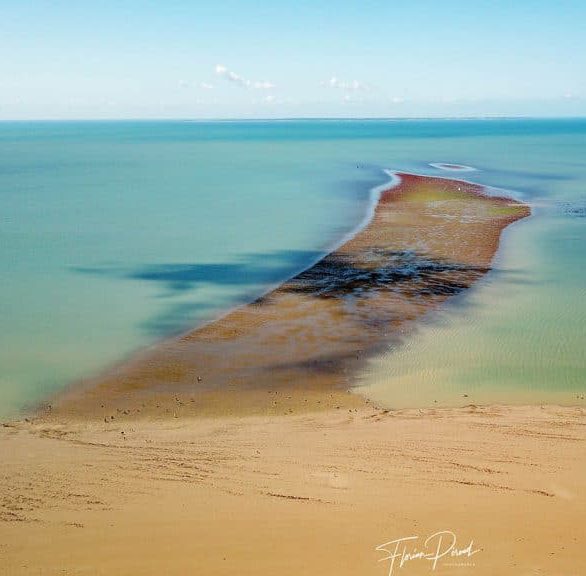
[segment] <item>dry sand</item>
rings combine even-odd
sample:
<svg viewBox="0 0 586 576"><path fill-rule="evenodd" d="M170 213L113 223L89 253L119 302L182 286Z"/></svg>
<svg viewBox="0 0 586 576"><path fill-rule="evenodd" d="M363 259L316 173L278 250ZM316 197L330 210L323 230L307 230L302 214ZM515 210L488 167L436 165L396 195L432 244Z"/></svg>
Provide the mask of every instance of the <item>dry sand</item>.
<svg viewBox="0 0 586 576"><path fill-rule="evenodd" d="M461 182L403 175L402 185L383 194L371 223L351 241L259 302L237 310L214 323L141 354L96 379L75 386L25 419L0 426L0 574L13 575L354 575L390 575L391 563L377 546L411 536L406 552L432 552L425 539L443 531L442 551L447 550L447 533L455 535L461 556L439 558L435 571L430 559L395 560L392 574L523 575L585 575L584 539L586 466L584 408L574 407L478 407L385 411L347 389L365 357L376 353L389 339L404 337L411 322L478 280L489 268L503 227L528 214L528 208L504 198L486 198L481 187Z"/></svg>
<svg viewBox="0 0 586 576"><path fill-rule="evenodd" d="M540 407L471 408L389 412L364 407L355 411L335 410L296 416L169 419L157 422L136 420L126 425L97 423L58 425L22 422L0 430L3 467L0 479L0 573L8 575L271 575L388 575L389 566L376 546L407 535L423 538L443 529L457 534L458 546L481 550L470 558L442 558L434 573L460 575L585 575L584 521L586 517L586 432L583 409ZM431 574L430 561L414 560L393 574Z"/></svg>

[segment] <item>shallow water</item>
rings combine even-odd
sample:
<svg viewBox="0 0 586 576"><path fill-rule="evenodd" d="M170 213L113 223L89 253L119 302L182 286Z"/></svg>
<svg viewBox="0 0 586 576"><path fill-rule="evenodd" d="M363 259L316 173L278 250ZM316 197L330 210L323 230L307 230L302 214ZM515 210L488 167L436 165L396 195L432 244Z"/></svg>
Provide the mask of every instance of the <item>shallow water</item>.
<svg viewBox="0 0 586 576"><path fill-rule="evenodd" d="M141 347L213 317L237 303L247 301L308 265L358 224L366 211L370 188L386 179L383 168L462 178L502 188L534 206L534 217L509 228L493 274L442 313L429 318L417 335L370 364L360 381L374 398L389 405L422 405L432 398L451 403L467 396L490 401L520 397L538 402L548 394L570 399L583 391L586 270L583 249L586 238L586 120L479 120L475 121L361 121L8 123L0 124L0 263L4 269L0 293L0 414L6 414L38 400L71 381L100 370ZM472 173L447 172L429 163L460 164L478 169Z"/></svg>

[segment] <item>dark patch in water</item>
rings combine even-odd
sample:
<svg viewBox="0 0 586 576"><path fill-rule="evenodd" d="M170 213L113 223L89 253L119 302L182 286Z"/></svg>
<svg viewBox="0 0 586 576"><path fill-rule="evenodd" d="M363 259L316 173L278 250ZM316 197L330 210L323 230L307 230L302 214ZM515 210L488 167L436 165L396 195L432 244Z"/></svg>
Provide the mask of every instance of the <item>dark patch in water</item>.
<svg viewBox="0 0 586 576"><path fill-rule="evenodd" d="M309 359L290 362L277 362L270 364L263 369L267 371L284 370L291 370L324 374L335 374L340 372L341 367L347 364L351 367L350 361L354 361L358 358L355 352L344 352L346 353L328 354L320 355Z"/></svg>
<svg viewBox="0 0 586 576"><path fill-rule="evenodd" d="M279 293L301 294L323 299L343 299L349 305L379 293L391 292L415 299L445 295L455 295L469 287L471 283L487 272L488 268L472 267L457 263L432 259L414 251L394 251L382 249L371 249L352 256L336 253L329 254L310 268L287 280L280 288L254 300L251 305L266 305ZM85 267L73 268L76 272L137 280L165 287L168 303L163 310L142 324L142 328L159 337L180 333L188 328L194 315L209 314L210 320L215 308L196 302L175 302L173 296L196 290L202 285L207 284L240 286L244 289L241 297L230 305L244 304L255 297L254 287L283 279L285 275L319 254L311 251L292 251L250 255L237 263L187 264L174 263L146 265L131 269L112 267ZM380 318L364 315L365 328L376 329L377 322L388 323L390 317Z"/></svg>
<svg viewBox="0 0 586 576"><path fill-rule="evenodd" d="M586 201L577 201L575 202L564 202L559 204L559 207L563 214L573 217L582 218L586 218Z"/></svg>
<svg viewBox="0 0 586 576"><path fill-rule="evenodd" d="M299 250L295 251L277 251L269 253L251 254L242 257L239 261L227 263L174 263L146 264L133 268L111 266L95 267L74 267L69 270L79 273L137 280L163 286L171 295L184 293L196 289L205 284L212 284L226 286L249 286L260 285L279 281L294 273L309 261L319 257L321 252Z"/></svg>
<svg viewBox="0 0 586 576"><path fill-rule="evenodd" d="M410 296L455 295L470 286L471 282L488 272L489 268L468 266L456 263L431 259L412 251L392 251L380 249L374 249L359 255L359 262L341 254L330 254L312 267L285 283L280 290L287 292L308 295L319 298L359 298L369 296L374 292L393 291ZM259 304L268 301L266 297L255 302Z"/></svg>

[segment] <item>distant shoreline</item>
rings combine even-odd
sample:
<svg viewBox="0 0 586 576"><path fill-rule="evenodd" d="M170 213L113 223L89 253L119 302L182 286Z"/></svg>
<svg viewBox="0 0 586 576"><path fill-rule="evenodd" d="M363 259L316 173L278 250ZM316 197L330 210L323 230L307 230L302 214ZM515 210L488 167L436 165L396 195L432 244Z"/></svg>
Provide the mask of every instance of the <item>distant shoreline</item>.
<svg viewBox="0 0 586 576"><path fill-rule="evenodd" d="M566 115L554 115L550 116L542 115L511 115L487 114L489 115L455 116L396 116L348 117L290 116L269 118L263 117L221 117L199 118L175 117L132 117L74 118L49 118L45 117L31 118L0 118L0 124L17 123L31 123L36 122L40 123L77 122L81 123L106 122L190 122L198 123L215 122L302 122L323 121L342 122L347 121L351 122L388 121L442 121L491 120L500 121L504 120L565 121L586 121L586 116Z"/></svg>

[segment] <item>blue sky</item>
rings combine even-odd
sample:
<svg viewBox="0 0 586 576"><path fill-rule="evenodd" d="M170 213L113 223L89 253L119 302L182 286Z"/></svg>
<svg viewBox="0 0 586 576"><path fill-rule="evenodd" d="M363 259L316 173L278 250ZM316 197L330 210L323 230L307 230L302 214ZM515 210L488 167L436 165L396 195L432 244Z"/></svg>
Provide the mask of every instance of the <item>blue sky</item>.
<svg viewBox="0 0 586 576"><path fill-rule="evenodd" d="M141 0L0 0L0 118L194 118L315 117L522 115L567 116L586 115L586 0L369 0L355 1L255 0Z"/></svg>

